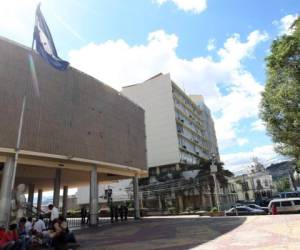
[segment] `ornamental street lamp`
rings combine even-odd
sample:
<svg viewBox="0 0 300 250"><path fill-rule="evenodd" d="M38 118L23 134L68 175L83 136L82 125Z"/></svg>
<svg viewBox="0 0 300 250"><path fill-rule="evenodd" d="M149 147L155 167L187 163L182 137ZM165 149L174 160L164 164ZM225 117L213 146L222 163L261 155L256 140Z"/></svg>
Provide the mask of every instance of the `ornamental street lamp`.
<svg viewBox="0 0 300 250"><path fill-rule="evenodd" d="M212 162L210 168L211 175L213 176L214 184L215 195L216 199L217 207L218 211L220 211L220 207L219 196L218 187L217 183L216 174L218 170L217 169L217 165L215 165L215 156L213 153L212 158Z"/></svg>

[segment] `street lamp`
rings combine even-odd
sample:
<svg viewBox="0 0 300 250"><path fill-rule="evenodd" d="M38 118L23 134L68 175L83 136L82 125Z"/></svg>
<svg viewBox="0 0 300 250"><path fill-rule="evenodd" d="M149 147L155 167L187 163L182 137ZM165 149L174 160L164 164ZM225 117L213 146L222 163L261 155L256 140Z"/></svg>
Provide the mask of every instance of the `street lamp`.
<svg viewBox="0 0 300 250"><path fill-rule="evenodd" d="M216 196L216 200L217 206L218 211L220 211L220 205L218 192L218 188L216 176L217 170L218 172L217 165L215 165L215 156L213 153L212 158L212 162L210 168L211 175L213 176L214 184L214 188Z"/></svg>

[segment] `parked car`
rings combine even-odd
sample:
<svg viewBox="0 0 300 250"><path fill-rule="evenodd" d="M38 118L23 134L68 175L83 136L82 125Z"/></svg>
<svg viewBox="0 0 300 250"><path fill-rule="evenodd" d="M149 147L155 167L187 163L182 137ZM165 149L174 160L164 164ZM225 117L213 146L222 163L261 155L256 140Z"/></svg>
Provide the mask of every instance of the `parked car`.
<svg viewBox="0 0 300 250"><path fill-rule="evenodd" d="M248 204L245 206L251 207L249 208L264 210L267 214L269 211L268 207L263 207L256 204Z"/></svg>
<svg viewBox="0 0 300 250"><path fill-rule="evenodd" d="M300 212L300 198L284 198L280 199L275 199L271 200L268 207L270 212L271 210L272 212L272 205L275 204L277 209L277 213L296 213Z"/></svg>
<svg viewBox="0 0 300 250"><path fill-rule="evenodd" d="M225 216L229 216L244 215L262 215L267 213L264 210L260 209L255 209L245 206L236 206L238 207L234 207L226 211L225 212Z"/></svg>

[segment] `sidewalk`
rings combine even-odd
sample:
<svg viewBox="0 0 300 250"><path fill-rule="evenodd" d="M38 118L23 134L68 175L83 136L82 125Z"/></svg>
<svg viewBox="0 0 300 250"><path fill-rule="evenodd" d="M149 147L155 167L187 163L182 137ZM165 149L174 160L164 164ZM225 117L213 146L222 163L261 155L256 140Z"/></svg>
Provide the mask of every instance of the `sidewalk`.
<svg viewBox="0 0 300 250"><path fill-rule="evenodd" d="M263 216L247 217L247 220L242 225L227 233L211 241L197 247L193 248L193 250L240 250L249 249L254 250L273 249L278 250L276 249L284 250L282 249L296 250L300 249L300 215L269 215L267 216Z"/></svg>

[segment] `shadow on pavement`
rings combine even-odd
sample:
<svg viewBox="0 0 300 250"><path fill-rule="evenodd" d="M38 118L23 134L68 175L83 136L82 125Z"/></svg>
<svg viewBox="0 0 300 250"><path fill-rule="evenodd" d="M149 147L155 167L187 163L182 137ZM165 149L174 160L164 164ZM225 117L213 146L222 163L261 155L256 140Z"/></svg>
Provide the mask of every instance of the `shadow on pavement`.
<svg viewBox="0 0 300 250"><path fill-rule="evenodd" d="M164 217L162 218L146 218L136 221L119 222L112 224L106 224L99 226L101 227L84 229L76 231L76 236L80 244L82 249L96 250L97 249L116 249L120 250L127 249L133 250L134 249L155 249L174 250L189 249L212 240L234 229L244 223L247 217L233 217L203 218L199 217L189 218L183 218L179 217L173 218Z"/></svg>

